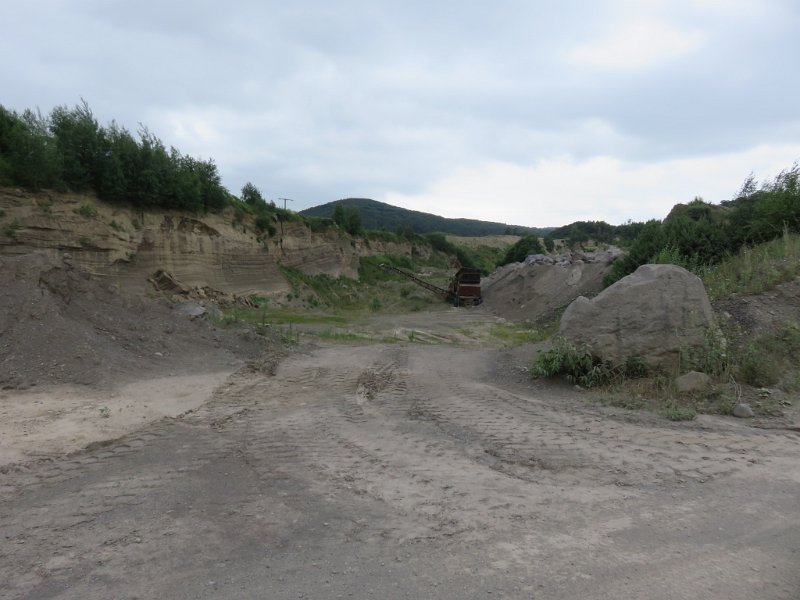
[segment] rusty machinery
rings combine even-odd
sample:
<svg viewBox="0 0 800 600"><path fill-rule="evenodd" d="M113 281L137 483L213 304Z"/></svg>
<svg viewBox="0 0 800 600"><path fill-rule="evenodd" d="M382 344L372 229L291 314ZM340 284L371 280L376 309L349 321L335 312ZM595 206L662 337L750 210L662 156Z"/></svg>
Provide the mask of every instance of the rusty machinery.
<svg viewBox="0 0 800 600"><path fill-rule="evenodd" d="M446 289L427 282L408 272L388 264L380 264L381 268L394 271L406 277L422 287L438 295L455 306L471 306L480 304L482 300L480 283L481 279L480 271L476 269L463 267L458 269Z"/></svg>

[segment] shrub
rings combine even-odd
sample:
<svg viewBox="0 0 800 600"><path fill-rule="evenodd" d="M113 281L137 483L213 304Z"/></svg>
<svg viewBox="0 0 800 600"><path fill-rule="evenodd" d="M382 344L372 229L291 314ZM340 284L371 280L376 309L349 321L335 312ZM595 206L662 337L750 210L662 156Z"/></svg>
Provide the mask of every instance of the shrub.
<svg viewBox="0 0 800 600"><path fill-rule="evenodd" d="M532 236L524 236L507 250L505 255L497 264L498 267L515 262L523 262L527 256L534 254L544 254L545 250L542 245L538 237Z"/></svg>
<svg viewBox="0 0 800 600"><path fill-rule="evenodd" d="M647 376L649 372L647 365L641 357L630 357L621 365L616 366L604 361L593 355L587 346L578 347L562 337L558 337L554 340L552 348L540 353L530 366L530 376L535 379L563 375L571 382L587 388L596 387L613 383L628 379L641 378Z"/></svg>
<svg viewBox="0 0 800 600"><path fill-rule="evenodd" d="M76 214L82 216L86 218L93 218L97 216L97 212L95 208L88 204L84 204L77 208L72 211Z"/></svg>

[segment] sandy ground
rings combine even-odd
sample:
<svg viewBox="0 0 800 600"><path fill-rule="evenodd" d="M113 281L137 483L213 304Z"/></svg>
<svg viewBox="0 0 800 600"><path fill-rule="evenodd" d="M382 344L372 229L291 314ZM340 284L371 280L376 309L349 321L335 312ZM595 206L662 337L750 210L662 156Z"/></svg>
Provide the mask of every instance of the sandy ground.
<svg viewBox="0 0 800 600"><path fill-rule="evenodd" d="M28 462L40 457L69 454L83 449L93 443L116 439L139 429L165 417L175 417L203 405L231 373L230 369L222 372L156 378L127 384L115 389L100 390L76 386L49 386L45 389L0 392L0 466L11 463Z"/></svg>
<svg viewBox="0 0 800 600"><path fill-rule="evenodd" d="M2 448L7 459L23 453L28 459L0 468L0 598L422 598L795 599L800 597L800 435L793 431L756 429L733 419L704 417L696 422L675 424L650 415L594 406L570 388L528 383L506 353L459 343L461 333L487 323L481 311L441 311L387 319L385 328L428 329L425 343L303 347L269 369L147 383L148 388L119 388L117 397L63 395L69 410L36 433L37 416L56 409L44 394L17 413L9 395L2 400L3 420L20 420L45 441L45 429L63 430L63 446L37 450L18 434ZM81 435L120 438L76 453L62 454L77 436L63 423L82 423ZM148 422L159 415L151 392L174 389L171 417ZM110 407L110 417L99 417L100 404Z"/></svg>

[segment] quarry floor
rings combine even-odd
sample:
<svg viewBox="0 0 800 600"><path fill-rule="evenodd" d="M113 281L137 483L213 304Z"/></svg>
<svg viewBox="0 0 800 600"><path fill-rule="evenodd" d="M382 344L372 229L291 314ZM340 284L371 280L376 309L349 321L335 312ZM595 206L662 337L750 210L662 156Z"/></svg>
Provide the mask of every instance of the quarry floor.
<svg viewBox="0 0 800 600"><path fill-rule="evenodd" d="M592 404L573 388L528 382L523 370L525 353L458 343L458 332L493 321L481 311L446 311L380 318L383 328L425 332L412 343L302 346L284 355L267 357L257 369L233 362L218 370L147 377L112 388L50 386L0 393L0 598L146 599L337 598L704 599L798 599L800 588L800 434L721 417L703 417L688 423Z"/></svg>

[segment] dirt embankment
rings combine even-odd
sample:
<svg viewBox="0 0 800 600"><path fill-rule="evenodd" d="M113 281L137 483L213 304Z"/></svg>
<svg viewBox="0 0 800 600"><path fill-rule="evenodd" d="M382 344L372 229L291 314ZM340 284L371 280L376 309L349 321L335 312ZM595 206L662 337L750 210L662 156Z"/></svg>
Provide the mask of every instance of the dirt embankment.
<svg viewBox="0 0 800 600"><path fill-rule="evenodd" d="M41 253L0 258L0 463L21 460L33 454L70 452L96 440L112 439L164 416L174 416L206 402L215 388L242 365L270 351L271 342L250 332L218 329L203 320L193 320L177 313L167 302L159 298L122 292L115 286L75 267L69 258L56 261Z"/></svg>
<svg viewBox="0 0 800 600"><path fill-rule="evenodd" d="M334 228L316 232L300 221L279 223L272 237L258 231L249 219L237 220L232 208L205 215L162 210L140 211L128 206L102 202L90 196L49 192L32 193L10 188L0 188L0 255L18 255L40 250L57 261L67 251L75 264L120 286L139 292L146 288L148 278L161 269L189 288L207 287L229 294L243 295L281 293L291 289L278 266L295 267L311 275L320 274L358 278L359 257L385 253L410 255L421 250L405 244L355 239Z"/></svg>

